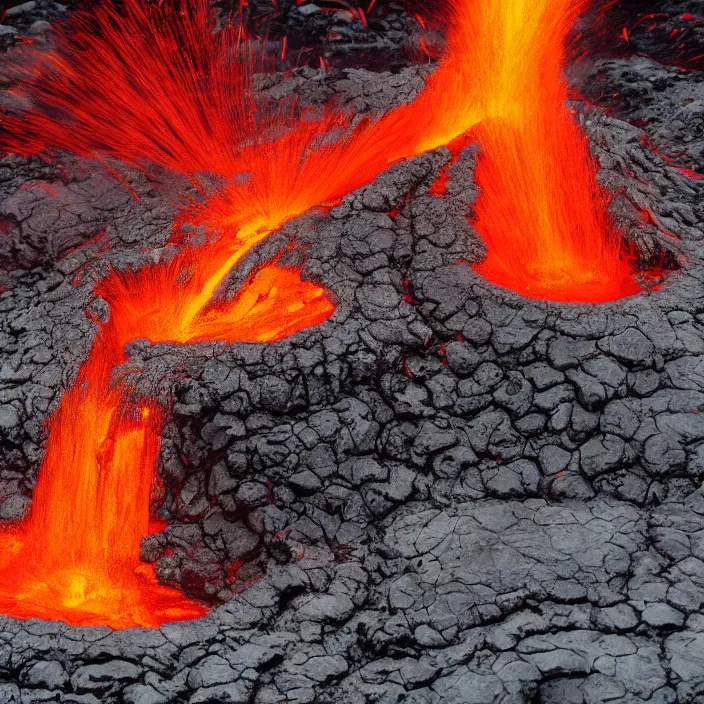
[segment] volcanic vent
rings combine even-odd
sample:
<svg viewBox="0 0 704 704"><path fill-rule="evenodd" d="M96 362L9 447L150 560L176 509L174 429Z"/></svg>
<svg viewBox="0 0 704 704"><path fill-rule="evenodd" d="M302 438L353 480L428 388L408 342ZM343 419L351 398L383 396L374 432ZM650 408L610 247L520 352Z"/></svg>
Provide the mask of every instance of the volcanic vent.
<svg viewBox="0 0 704 704"><path fill-rule="evenodd" d="M418 13L385 4L210 5L206 0L102 3L69 10L40 0L11 9L4 20L6 90L3 107L0 477L1 484L0 597L5 645L0 702L207 702L350 701L487 702L699 701L704 694L701 611L704 589L699 535L704 533L702 262L701 16L685 2L657 12L628 3L468 0ZM374 66L374 51L394 57L394 74L354 67Z"/></svg>

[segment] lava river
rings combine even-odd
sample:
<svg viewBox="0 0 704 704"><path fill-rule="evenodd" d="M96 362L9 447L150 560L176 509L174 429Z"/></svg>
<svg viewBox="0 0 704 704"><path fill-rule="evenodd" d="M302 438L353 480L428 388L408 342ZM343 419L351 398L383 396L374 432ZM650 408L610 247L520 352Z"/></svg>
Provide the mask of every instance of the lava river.
<svg viewBox="0 0 704 704"><path fill-rule="evenodd" d="M50 421L49 438L29 516L3 533L0 566L0 611L20 618L41 617L87 625L150 626L205 614L205 607L158 583L152 570L139 562L140 540L150 532L150 497L159 462L161 431L169 410L153 399L140 397L119 375L127 343L141 337L153 342L273 342L328 319L335 310L334 297L320 286L302 280L299 271L273 261L255 270L232 299L223 297L223 282L253 248L289 220L317 207L332 205L395 163L468 135L482 146L476 177L480 190L474 223L489 253L474 269L488 280L530 297L572 302L604 302L639 292L632 266L607 215L608 196L599 185L587 141L567 107L567 88L562 75L565 37L587 0L457 0L450 11L447 54L416 100L379 118L357 121L330 108L313 113L289 104L271 107L252 90L246 50L233 26L218 31L207 0L153 4L138 0L118 4L107 2L74 14L58 34L52 51L33 51L16 63L15 106L2 115L7 150L29 155L59 148L108 164L112 159L146 170L155 164L187 176L202 190L215 179L222 185L183 216L207 235L206 245L183 244L175 257L134 271L113 271L94 290L110 304L109 321L96 320L97 333L92 350Z"/></svg>

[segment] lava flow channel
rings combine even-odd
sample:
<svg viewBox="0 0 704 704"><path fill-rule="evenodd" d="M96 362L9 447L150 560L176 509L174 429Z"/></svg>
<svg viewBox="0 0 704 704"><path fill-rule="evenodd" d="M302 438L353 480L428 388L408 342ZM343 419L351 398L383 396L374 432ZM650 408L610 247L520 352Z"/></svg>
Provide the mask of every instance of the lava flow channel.
<svg viewBox="0 0 704 704"><path fill-rule="evenodd" d="M287 221L319 205L331 204L373 179L390 164L444 144L474 128L483 150L476 176L483 191L476 206L479 230L490 253L476 269L495 282L530 296L577 301L604 301L638 291L606 215L606 198L597 182L587 144L566 108L567 92L560 72L565 32L583 3L560 0L458 0L453 8L447 55L417 100L377 120L365 119L353 127L351 118L327 109L315 116L287 106L272 109L255 97L235 27L216 31L208 0L159 6L136 0L118 5L106 1L89 13L76 12L49 52L36 54L18 70L15 92L24 109L3 114L7 148L26 155L57 147L103 161L112 158L146 170L154 163L199 181L204 173L218 177L227 184L189 214L210 236L206 246L186 245L174 259L132 271L111 273L95 290L110 304L110 321L101 324L90 356L50 422L49 439L29 516L6 533L0 576L0 610L19 617L43 616L80 624L151 625L204 613L203 607L156 583L154 573L139 563L139 542L149 531L149 495L158 464L161 429L168 411L152 399L139 399L116 372L126 359L124 345L137 338L184 343L208 340L271 342L329 318L335 307L322 287L302 281L297 271L271 263L255 272L231 301L218 294L228 274L252 248Z"/></svg>

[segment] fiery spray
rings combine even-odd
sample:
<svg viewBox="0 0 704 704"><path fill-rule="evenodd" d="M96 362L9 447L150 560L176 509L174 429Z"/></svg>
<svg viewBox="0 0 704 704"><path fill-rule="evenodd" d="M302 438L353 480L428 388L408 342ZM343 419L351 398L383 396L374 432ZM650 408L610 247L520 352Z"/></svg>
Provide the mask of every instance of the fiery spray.
<svg viewBox="0 0 704 704"><path fill-rule="evenodd" d="M319 205L331 204L374 178L390 164L447 143L472 129L483 150L476 176L482 192L476 205L477 227L488 247L488 257L475 268L492 281L533 297L599 302L638 291L606 214L606 197L598 184L586 141L566 107L567 94L561 71L565 34L584 2L554 0L458 0L453 9L447 56L416 101L377 120L364 120L353 128L349 118L328 109L314 116L289 105L273 108L255 98L235 28L216 32L207 0L195 0L178 11L129 0L121 13L108 1L89 15L77 14L50 53L37 56L19 79L16 93L27 109L20 115L3 117L12 150L27 154L57 147L102 160L113 158L144 169L155 163L199 182L208 173L226 184L190 217L211 235L208 244L198 248L187 245L176 258L133 272L113 272L95 291L110 303L110 321L100 326L93 350L51 421L49 440L29 518L6 536L5 565L0 571L0 608L13 616L57 618L81 624L150 625L203 614L203 607L156 583L155 576L139 563L139 542L149 531L149 499L166 411L151 399L138 399L114 372L126 359L124 346L136 338L184 343L207 340L270 342L327 319L335 308L323 288L301 280L298 271L271 263L253 273L232 301L218 295L223 281L250 250L287 221Z"/></svg>

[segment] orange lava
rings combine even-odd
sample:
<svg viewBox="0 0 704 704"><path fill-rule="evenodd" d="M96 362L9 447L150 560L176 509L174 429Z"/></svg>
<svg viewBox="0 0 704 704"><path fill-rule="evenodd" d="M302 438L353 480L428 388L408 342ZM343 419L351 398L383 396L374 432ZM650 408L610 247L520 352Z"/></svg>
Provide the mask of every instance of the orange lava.
<svg viewBox="0 0 704 704"><path fill-rule="evenodd" d="M475 269L489 280L533 298L599 303L638 293L631 262L622 253L622 240L609 221L607 195L597 181L595 165L586 139L567 108L567 87L562 75L564 40L582 3L565 0L514 0L495 34L496 61L503 69L500 90L477 132L483 151L474 177L483 192L475 204L476 226L488 249L488 256ZM488 60L482 70L491 73L493 61ZM486 0L496 12L497 3Z"/></svg>
<svg viewBox="0 0 704 704"><path fill-rule="evenodd" d="M481 187L475 224L488 247L488 257L474 268L493 282L529 296L564 301L604 301L638 292L606 212L607 198L599 185L585 138L566 107L567 93L561 73L565 35L584 2L561 0L456 0L447 56L417 99L379 119L357 122L328 108L315 115L289 104L273 108L255 99L247 57L234 26L216 33L208 0L194 0L175 13L171 4L126 0L123 10L105 1L86 14L76 13L50 53L39 53L22 68L15 93L27 105L21 114L3 114L7 148L27 155L55 147L105 161L115 159L146 170L155 164L188 176L203 190L213 175L220 188L187 216L209 236L204 246L186 245L177 256L135 271L113 272L95 290L110 304L110 321L101 324L92 352L50 423L50 437L28 518L4 533L0 564L0 611L23 618L35 616L114 627L149 626L203 614L206 608L157 583L153 571L139 562L139 541L149 533L149 505L160 449L160 433L168 411L151 398L139 398L119 368L127 359L123 347L136 338L183 343L211 340L269 343L326 320L336 308L323 288L301 280L298 270L270 263L253 272L234 298L224 299L222 282L254 247L289 220L319 205L330 205L371 180L393 163L448 143L472 131L483 148L475 178Z"/></svg>
<svg viewBox="0 0 704 704"><path fill-rule="evenodd" d="M275 107L256 100L249 86L250 72L234 26L213 34L213 18L204 0L194 0L176 14L139 0L130 0L123 15L109 2L88 15L78 14L69 31L59 35L56 49L24 67L17 94L37 107L18 116L4 115L12 148L25 154L56 146L99 159L111 157L142 168L155 163L197 179L206 172L231 181L209 205L211 227L259 229L263 236L317 205L334 203L397 161L452 142L471 131L483 149L475 179L481 188L475 224L488 249L488 257L474 268L489 280L527 296L567 302L602 302L638 293L631 263L607 214L608 197L597 181L595 164L582 131L567 107L567 87L562 73L567 33L591 0L456 0L450 11L447 55L416 100L376 120L365 119L352 128L351 118L328 108L315 116L284 102Z"/></svg>
<svg viewBox="0 0 704 704"><path fill-rule="evenodd" d="M528 297L566 302L605 302L638 293L640 289L633 278L634 264L623 251L621 235L614 230L607 213L608 195L597 181L595 164L585 137L568 108L568 89L562 73L566 36L578 15L590 4L587 0L470 0L454 3L447 57L414 103L400 110L415 114L422 125L421 151L448 143L470 130L482 148L474 178L482 191L474 207L476 215L473 222L489 250L485 260L473 267L487 279Z"/></svg>
<svg viewBox="0 0 704 704"><path fill-rule="evenodd" d="M165 412L154 400L135 397L114 370L127 359L123 345L139 336L155 342L194 342L202 339L249 342L272 342L327 319L336 308L321 287L301 280L297 269L269 264L255 271L232 300L209 304L180 329L176 322L185 319L190 284L196 286L191 295L198 294L198 279L178 280L186 269L182 257L167 266L148 267L138 272L114 273L97 290L111 305L112 319L102 327L73 387L67 391L51 421L49 440L28 520L3 534L0 567L0 611L13 616L55 618L82 625L104 625L120 628L136 625L156 626L164 622L205 615L206 607L185 598L179 591L158 584L152 568L139 562L140 540L150 532L150 499Z"/></svg>

